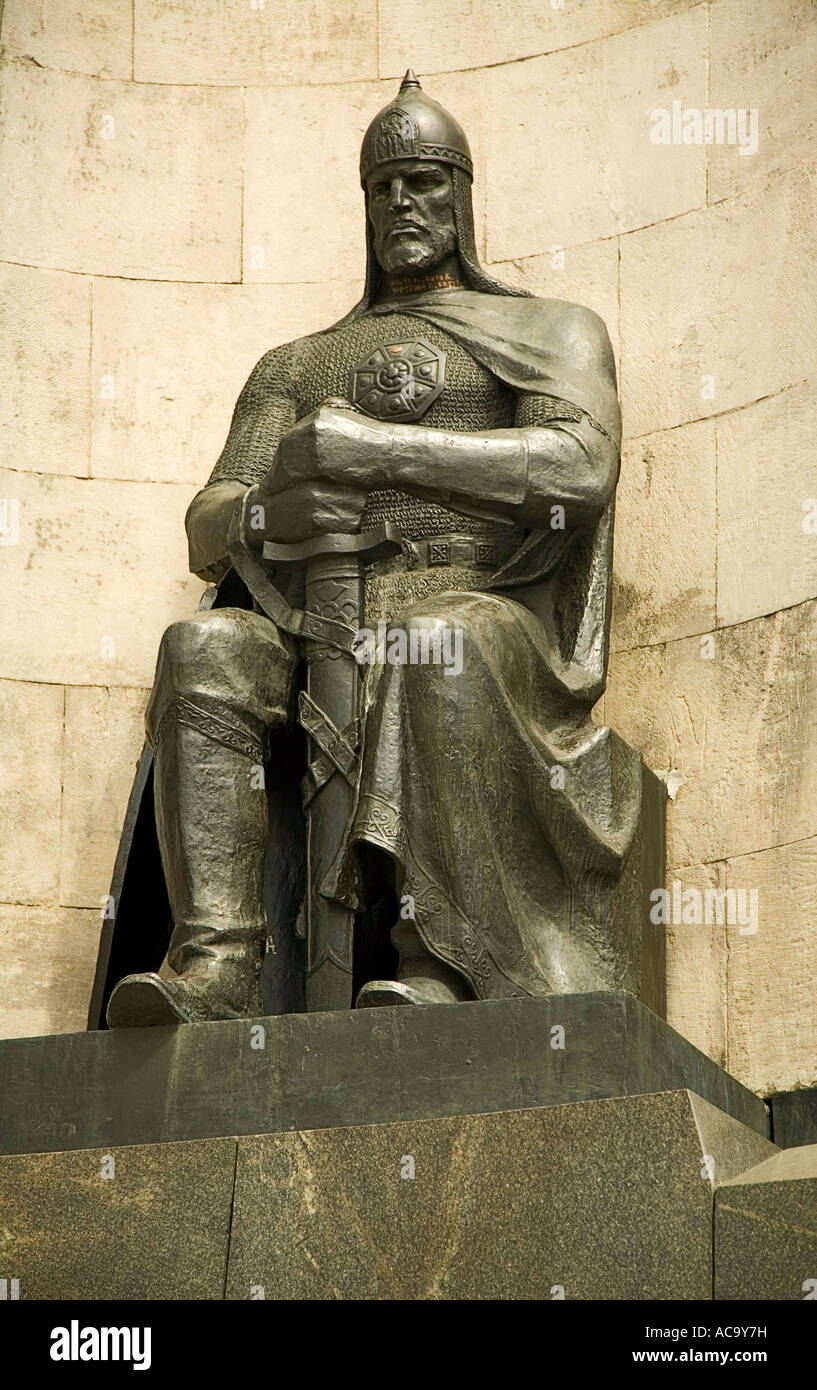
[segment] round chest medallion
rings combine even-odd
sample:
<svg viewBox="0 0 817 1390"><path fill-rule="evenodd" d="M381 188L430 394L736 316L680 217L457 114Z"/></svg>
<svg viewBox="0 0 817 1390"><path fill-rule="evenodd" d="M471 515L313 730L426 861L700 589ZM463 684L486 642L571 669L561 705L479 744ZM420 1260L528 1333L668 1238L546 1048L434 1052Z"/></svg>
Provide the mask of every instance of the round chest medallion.
<svg viewBox="0 0 817 1390"><path fill-rule="evenodd" d="M349 397L357 409L375 418L403 423L418 421L440 394L445 384L445 353L435 348L424 337L381 345L369 354L350 374Z"/></svg>

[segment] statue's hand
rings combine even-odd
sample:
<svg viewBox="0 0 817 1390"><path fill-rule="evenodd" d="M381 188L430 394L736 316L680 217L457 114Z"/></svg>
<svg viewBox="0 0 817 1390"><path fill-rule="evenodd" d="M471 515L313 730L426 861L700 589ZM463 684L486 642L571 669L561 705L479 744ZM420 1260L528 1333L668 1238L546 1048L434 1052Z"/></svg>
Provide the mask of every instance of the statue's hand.
<svg viewBox="0 0 817 1390"><path fill-rule="evenodd" d="M353 409L333 403L326 403L304 418L282 436L278 446L272 468L265 483L266 490L273 494L306 480L321 479L366 488L378 487L384 480L384 471L380 459L380 422L370 420Z"/></svg>
<svg viewBox="0 0 817 1390"><path fill-rule="evenodd" d="M272 494L259 487L253 488L247 496L244 512L245 522L245 543L257 550L265 539L294 542L333 532L353 533L359 529L368 496L365 490L339 485L323 479L311 479Z"/></svg>

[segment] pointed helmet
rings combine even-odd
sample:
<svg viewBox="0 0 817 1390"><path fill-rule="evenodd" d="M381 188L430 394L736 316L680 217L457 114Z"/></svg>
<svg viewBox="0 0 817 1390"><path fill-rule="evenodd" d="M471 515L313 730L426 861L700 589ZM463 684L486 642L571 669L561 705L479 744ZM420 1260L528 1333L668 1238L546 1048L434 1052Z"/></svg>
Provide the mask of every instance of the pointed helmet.
<svg viewBox="0 0 817 1390"><path fill-rule="evenodd" d="M458 122L439 104L424 93L413 71L409 68L402 82L397 96L376 115L363 136L360 160L361 182L365 191L367 178L379 165L402 159L432 160L450 165L454 197L454 218L459 258L467 288L488 293L527 297L531 292L507 286L488 275L480 265L476 248L471 189L473 165L467 138ZM363 297L339 323L344 324L361 316L376 302L382 283L382 273L375 254L372 228L367 214L367 270Z"/></svg>
<svg viewBox="0 0 817 1390"><path fill-rule="evenodd" d="M473 174L473 165L467 139L459 123L438 103L424 93L413 71L409 68L402 82L397 97L380 111L370 124L363 138L360 160L360 177L364 188L367 179L376 167L395 160L424 159L445 163L465 171L470 179Z"/></svg>

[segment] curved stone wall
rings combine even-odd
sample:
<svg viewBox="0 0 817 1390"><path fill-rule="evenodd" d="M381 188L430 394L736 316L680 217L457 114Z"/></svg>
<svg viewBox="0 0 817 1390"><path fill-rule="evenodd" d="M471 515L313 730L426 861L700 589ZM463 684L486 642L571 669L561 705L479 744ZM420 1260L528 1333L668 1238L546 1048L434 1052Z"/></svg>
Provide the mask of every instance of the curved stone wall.
<svg viewBox="0 0 817 1390"><path fill-rule="evenodd" d="M475 206L482 253L500 275L544 294L588 303L605 317L618 353L626 437L618 508L615 616L609 687L601 712L670 783L669 875L683 886L757 889L758 928L673 924L669 957L670 1022L746 1083L762 1091L817 1083L817 525L812 524L817 436L817 224L815 216L817 17L810 0L448 0L403 0L399 6L354 0L6 0L3 18L0 270L6 410L0 426L5 631L0 655L3 827L0 843L0 1032L11 1035L82 1028L99 927L159 636L166 623L194 608L201 586L187 574L182 517L222 445L234 398L265 348L330 323L357 298L363 267L362 204L355 171L361 132L408 64L465 125L476 155ZM756 151L747 114L743 145L695 140L694 112L757 113ZM665 119L671 143L654 142Z"/></svg>

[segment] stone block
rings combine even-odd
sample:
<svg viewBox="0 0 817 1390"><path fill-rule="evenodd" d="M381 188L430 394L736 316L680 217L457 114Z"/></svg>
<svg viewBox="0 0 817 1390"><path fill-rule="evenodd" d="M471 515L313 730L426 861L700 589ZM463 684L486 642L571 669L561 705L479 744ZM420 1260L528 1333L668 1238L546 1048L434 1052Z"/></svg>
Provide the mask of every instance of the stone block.
<svg viewBox="0 0 817 1390"><path fill-rule="evenodd" d="M0 318L4 325L0 359L6 405L0 424L0 452L8 465L18 470L87 476L89 469L89 368L91 285L89 278L0 263Z"/></svg>
<svg viewBox="0 0 817 1390"><path fill-rule="evenodd" d="M377 0L360 0L339 6L331 0L312 0L307 11L300 0L269 0L268 4L239 0L199 0L193 5L168 4L166 0L134 0L134 69L136 81L195 84L265 84L280 86L304 82L319 84L350 78L377 78Z"/></svg>
<svg viewBox="0 0 817 1390"><path fill-rule="evenodd" d="M252 1286L262 1285L267 1299L457 1300L462 1299L706 1299L711 1297L713 1191L708 1171L729 1170L774 1151L769 1143L686 1091L491 1114L240 1139L226 1298L248 1299Z"/></svg>
<svg viewBox="0 0 817 1390"><path fill-rule="evenodd" d="M101 924L100 913L55 907L50 908L0 904L0 977L4 983L0 1002L0 1038L23 1038L46 1033L62 1034L75 1032L83 1026L93 977ZM83 1102L79 1091L74 1100L75 1112ZM66 1137L70 1143L71 1126L66 1127Z"/></svg>
<svg viewBox="0 0 817 1390"><path fill-rule="evenodd" d="M362 286L365 268L365 209L359 181L359 151L363 133L380 108L396 96L395 82L344 83L324 86L317 101L314 88L249 89L247 93L247 143L244 218L244 277L245 281L294 282L353 280ZM467 130L475 157L475 220L481 242L485 107L485 74L477 72L440 77L427 84L428 94L448 108Z"/></svg>
<svg viewBox="0 0 817 1390"><path fill-rule="evenodd" d="M651 21L689 9L695 0L572 0L560 5L541 0L517 0L510 6L503 0L448 0L444 6L433 0L406 0L399 6L381 6L379 27L381 75L401 75L409 63L421 74L450 69L487 66L573 47L624 30L635 30ZM644 30L645 42L649 43L649 29Z"/></svg>
<svg viewBox="0 0 817 1390"><path fill-rule="evenodd" d="M21 1300L158 1300L221 1299L223 1295L230 1224L236 1141L225 1139L188 1143L0 1157L0 1207L4 1212L0 1237L0 1266L18 1280Z"/></svg>
<svg viewBox="0 0 817 1390"><path fill-rule="evenodd" d="M817 1085L817 1054L814 1049L817 1032L817 999L813 983L817 977L817 921L814 910L814 886L817 881L817 837L729 860L726 870L727 885L757 895L759 928L754 935L731 931L728 970L729 1002L728 1067L748 1085L762 1093Z"/></svg>
<svg viewBox="0 0 817 1390"><path fill-rule="evenodd" d="M258 359L272 346L326 327L345 313L359 299L362 285L352 282L304 285L193 285L98 279L94 284L93 403L92 473L95 477L204 484L225 442L235 400Z"/></svg>
<svg viewBox="0 0 817 1390"><path fill-rule="evenodd" d="M130 786L144 740L144 711L148 694L142 689L69 687L66 692L64 773L63 778L63 829L61 849L60 902L70 906L100 909L108 892Z"/></svg>
<svg viewBox="0 0 817 1390"><path fill-rule="evenodd" d="M69 1038L39 1037L0 1043L0 1065L5 1071L3 1109L0 1118L0 1152L21 1152L350 1126L562 1104L573 1101L688 1087L763 1136L769 1133L764 1102L736 1082L631 995L620 992L407 1008L402 1007L286 1015L188 1026L90 1032ZM75 1123L79 1104L84 1115L80 1134Z"/></svg>
<svg viewBox="0 0 817 1390"><path fill-rule="evenodd" d="M613 650L649 645L710 630L715 626L716 464L714 424L703 422L625 442L616 500L612 642Z"/></svg>
<svg viewBox="0 0 817 1390"><path fill-rule="evenodd" d="M0 139L2 147L0 254L4 259L63 269L150 279L238 281L240 277L242 121L242 97L239 91L98 81L12 62L3 67L4 108ZM54 216L43 216L43 208L52 208Z"/></svg>
<svg viewBox="0 0 817 1390"><path fill-rule="evenodd" d="M589 307L601 316L605 323L615 352L618 353L618 247L615 238L564 248L556 247L546 255L525 257L491 264L488 270L505 283L525 288L542 297L560 299Z"/></svg>
<svg viewBox="0 0 817 1390"><path fill-rule="evenodd" d="M802 657L817 645L817 602L810 602L768 617L662 646L612 654L604 717L629 743L641 751L647 764L662 775L672 770L682 779L668 811L667 854L670 865L694 865L752 852L817 834L817 668Z"/></svg>
<svg viewBox="0 0 817 1390"><path fill-rule="evenodd" d="M0 761L0 803L3 807L4 834L0 842L0 902L37 904L53 902L57 894L60 841L64 708L65 693L61 685L38 685L26 681L0 680L0 723L3 751Z"/></svg>
<svg viewBox="0 0 817 1390"><path fill-rule="evenodd" d="M817 1144L783 1151L766 1159L748 1171L722 1183L715 1196L715 1300L801 1301L814 1298L817 1291Z"/></svg>
<svg viewBox="0 0 817 1390"><path fill-rule="evenodd" d="M704 147L655 145L651 140L650 109L669 105L680 90L691 103L704 106L706 86L706 15L700 8L569 51L487 70L488 149L488 255L492 261L544 253L555 244L570 246L678 216L706 201Z"/></svg>
<svg viewBox="0 0 817 1390"><path fill-rule="evenodd" d="M786 1148L817 1144L817 1086L804 1089L778 1092L770 1096L768 1101L774 1129L774 1141L780 1148Z"/></svg>
<svg viewBox="0 0 817 1390"><path fill-rule="evenodd" d="M132 71L133 0L6 0L2 10L2 44L9 52L18 57L32 59L41 68L55 68L107 78L130 79Z"/></svg>
<svg viewBox="0 0 817 1390"><path fill-rule="evenodd" d="M817 371L817 223L813 217L816 172L804 168L778 177L763 189L631 234L621 239L621 280L622 406L629 433L639 435L736 408L797 383Z"/></svg>
<svg viewBox="0 0 817 1390"><path fill-rule="evenodd" d="M709 200L717 202L794 166L813 159L817 122L814 94L814 73L817 66L817 17L810 0L778 0L770 5L767 0L718 0L711 8L711 49L710 106L718 109L757 110L758 146L756 154L740 156L735 146L711 145L709 152Z"/></svg>
<svg viewBox="0 0 817 1390"><path fill-rule="evenodd" d="M727 973L730 939L737 929L722 923L672 924L666 927L667 979L667 1021L707 1056L722 1066L727 1067ZM668 886L675 878L686 888L696 887L701 893L726 886L726 875L724 863L670 868L667 878Z"/></svg>
<svg viewBox="0 0 817 1390"><path fill-rule="evenodd" d="M718 494L718 620L723 626L792 606L817 595L817 485L814 462L817 451L817 379L789 389L717 420Z"/></svg>
<svg viewBox="0 0 817 1390"><path fill-rule="evenodd" d="M189 575L183 516L195 489L174 485L119 482L0 472L0 494L16 498L19 504L19 540L4 551L5 599L11 610L26 617L11 627L2 648L2 674L17 679L85 685L150 686L161 632L171 621L194 612L204 585Z"/></svg>

